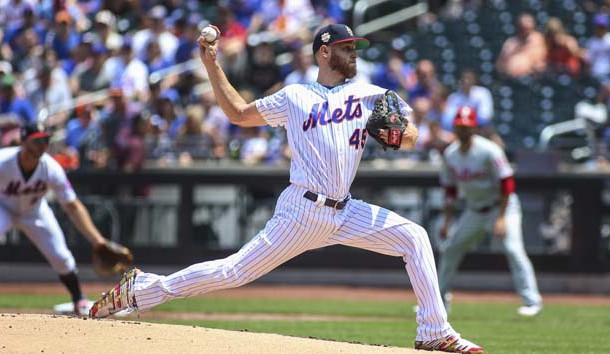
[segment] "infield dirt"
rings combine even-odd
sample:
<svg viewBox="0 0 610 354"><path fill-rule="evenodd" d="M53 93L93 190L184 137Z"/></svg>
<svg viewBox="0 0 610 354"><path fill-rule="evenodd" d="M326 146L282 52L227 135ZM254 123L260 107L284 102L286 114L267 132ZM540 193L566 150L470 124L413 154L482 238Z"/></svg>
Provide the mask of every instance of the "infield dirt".
<svg viewBox="0 0 610 354"><path fill-rule="evenodd" d="M411 349L392 347L370 346L366 345L257 333L230 331L190 326L170 325L118 320L95 320L55 315L27 314L6 314L0 314L0 353L22 354L37 353L77 353L81 354L132 353L163 354L171 353L248 354L272 354L276 353L297 354L337 353L356 354L397 354L422 353Z"/></svg>

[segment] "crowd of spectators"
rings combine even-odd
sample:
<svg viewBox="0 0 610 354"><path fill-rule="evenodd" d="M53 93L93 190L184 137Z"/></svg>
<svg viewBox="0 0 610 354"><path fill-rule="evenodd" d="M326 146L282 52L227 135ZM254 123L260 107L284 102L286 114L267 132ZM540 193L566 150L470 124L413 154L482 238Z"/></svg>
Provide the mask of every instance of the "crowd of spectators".
<svg viewBox="0 0 610 354"><path fill-rule="evenodd" d="M317 69L310 48L312 35L319 26L332 22L350 22L340 2L319 0L226 0L213 4L193 0L139 1L115 0L0 0L0 146L18 144L18 127L26 122L42 121L55 131L52 152L65 168L114 169L127 172L139 169L147 162L162 166L190 166L199 161L239 160L246 164L283 164L289 160L290 152L282 130L266 128L241 128L231 125L217 104L206 79L205 69L198 62L197 36L202 28L212 21L221 29L221 63L229 78L249 101L272 93L290 84L316 81ZM437 74L436 63L426 58L411 63L405 60L404 49L388 45L387 54L378 62L371 63L359 58L359 73L355 79L370 82L397 91L414 109L413 121L420 128L420 142L414 152L386 154L372 143L365 157L438 161L441 151L454 139L451 129L452 116L459 106L468 105L477 110L483 134L503 145L502 139L494 129L494 101L489 89L477 81L477 71L461 67L458 84L454 87L444 86ZM595 32L582 47L557 18L552 17L539 26L531 14L522 14L517 20L517 33L506 41L497 56L496 69L499 76L514 77L568 74L576 79L585 72L596 78L607 92L610 81L610 22L605 7L598 7L594 18ZM459 16L454 0L444 13L448 16ZM479 6L477 1L467 1L468 6Z"/></svg>

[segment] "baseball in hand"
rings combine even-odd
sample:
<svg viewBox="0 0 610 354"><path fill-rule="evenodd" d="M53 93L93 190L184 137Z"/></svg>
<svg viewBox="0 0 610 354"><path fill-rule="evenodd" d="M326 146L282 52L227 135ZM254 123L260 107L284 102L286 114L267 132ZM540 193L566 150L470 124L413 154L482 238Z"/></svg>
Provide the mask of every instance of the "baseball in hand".
<svg viewBox="0 0 610 354"><path fill-rule="evenodd" d="M218 35L217 30L210 26L206 26L208 27L203 28L201 32L201 36L209 43L212 43L217 39Z"/></svg>

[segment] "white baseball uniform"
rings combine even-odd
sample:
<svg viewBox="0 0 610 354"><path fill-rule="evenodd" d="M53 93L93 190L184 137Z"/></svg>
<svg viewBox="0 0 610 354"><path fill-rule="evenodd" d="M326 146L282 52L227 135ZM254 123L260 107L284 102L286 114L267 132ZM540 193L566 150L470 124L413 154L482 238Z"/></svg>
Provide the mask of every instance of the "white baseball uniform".
<svg viewBox="0 0 610 354"><path fill-rule="evenodd" d="M427 233L421 226L387 209L351 198L349 191L357 170L367 138L366 123L374 106L374 101L383 95L386 90L370 84L350 82L329 89L317 82L307 85L289 85L273 95L255 101L258 110L270 126L283 126L287 131L288 142L292 151L290 174L291 185L281 193L273 216L262 230L240 250L227 258L195 264L168 276L139 272L133 288L139 312L144 311L169 300L204 294L211 291L237 287L255 280L294 257L309 250L337 244L361 248L384 254L403 258L411 282L421 308L417 315L418 329L416 340L433 340L449 334L457 335L448 322L439 291L434 257ZM326 198L348 202L342 210L325 205ZM319 195L315 202L303 197L309 191ZM408 115L411 111L407 104L401 101L402 112Z"/></svg>
<svg viewBox="0 0 610 354"><path fill-rule="evenodd" d="M439 264L439 278L440 288L443 295L450 290L451 283L466 252L472 248L487 234L491 233L499 211L501 180L513 176L513 171L502 149L495 143L481 136L473 135L471 148L465 154L459 151L460 142L456 141L445 149L440 179L443 186L456 186L460 195L465 201L466 208L450 234L446 244L441 247L441 258ZM521 222L522 215L518 196L514 192L510 196L505 214L506 222L506 234L502 242L503 250L506 255L516 289L524 304L528 306L541 304L541 297L537 286L533 267L524 249Z"/></svg>
<svg viewBox="0 0 610 354"><path fill-rule="evenodd" d="M26 181L19 166L18 156L21 147L0 148L0 234L6 233L12 226L21 230L44 256L56 272L61 275L70 273L75 270L76 264L73 256L66 244L65 237L53 213L46 200L45 195L50 188L55 193L61 203L67 203L76 199L76 195L63 169L51 156L46 153L41 156L39 163L32 175Z"/></svg>

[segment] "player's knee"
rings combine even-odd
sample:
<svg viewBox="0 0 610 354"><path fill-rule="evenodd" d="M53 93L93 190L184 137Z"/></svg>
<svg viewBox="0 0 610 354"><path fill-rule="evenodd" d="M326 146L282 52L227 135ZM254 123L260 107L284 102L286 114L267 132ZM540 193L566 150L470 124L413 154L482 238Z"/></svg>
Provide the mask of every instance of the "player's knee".
<svg viewBox="0 0 610 354"><path fill-rule="evenodd" d="M56 273L61 274L67 274L76 270L76 263L73 257L67 257L59 255L54 255L49 257L48 256L48 261L51 266Z"/></svg>
<svg viewBox="0 0 610 354"><path fill-rule="evenodd" d="M512 260L516 260L520 258L525 257L525 252L524 248L520 245L505 245L504 248L505 255L510 259Z"/></svg>
<svg viewBox="0 0 610 354"><path fill-rule="evenodd" d="M408 229L405 228L405 231L407 231L410 238L419 244L422 243L428 243L430 242L428 234L425 228L419 225L415 224L408 226Z"/></svg>
<svg viewBox="0 0 610 354"><path fill-rule="evenodd" d="M418 253L418 250L430 247L430 242L426 230L422 227L413 223L412 225L403 225L394 229L392 240L394 242L395 250L402 255L412 255L413 252Z"/></svg>
<svg viewBox="0 0 610 354"><path fill-rule="evenodd" d="M223 277L225 278L225 283L230 287L239 287L253 281L256 277L252 276L249 272L241 268L235 264L229 264L224 266L222 270Z"/></svg>

